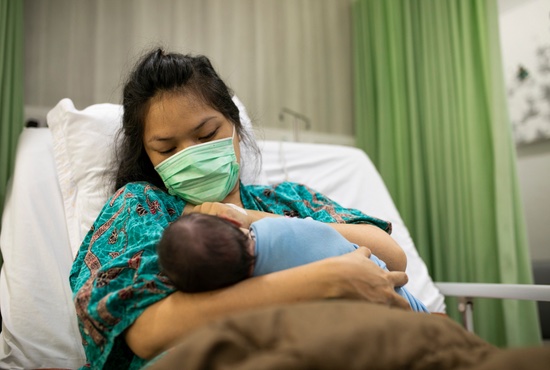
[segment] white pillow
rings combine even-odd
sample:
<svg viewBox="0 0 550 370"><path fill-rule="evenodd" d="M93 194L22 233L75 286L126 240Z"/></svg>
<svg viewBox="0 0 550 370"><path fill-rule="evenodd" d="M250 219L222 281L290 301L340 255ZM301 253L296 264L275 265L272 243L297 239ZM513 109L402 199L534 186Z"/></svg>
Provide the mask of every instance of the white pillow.
<svg viewBox="0 0 550 370"><path fill-rule="evenodd" d="M52 133L53 141L54 157L64 203L65 213L71 248L74 258L85 235L92 225L109 196L109 187L110 164L113 157L113 146L115 135L121 124L122 106L113 104L99 104L88 107L81 111L77 110L70 99L63 99L47 114L47 123Z"/></svg>
<svg viewBox="0 0 550 370"><path fill-rule="evenodd" d="M100 104L92 105L82 110L77 110L70 99L64 98L47 114L47 122L53 136L54 155L65 208L65 213L72 253L74 257L84 237L110 195L112 188L111 177L112 163L114 152L114 142L116 133L121 126L123 110L121 105L109 104ZM241 124L253 137L252 124L242 104L236 96L233 99L240 112ZM245 166L241 174L241 178L244 183L263 182L264 177L260 172L260 179L253 173L252 169ZM241 146L241 156L245 162L250 162L244 157L254 155Z"/></svg>

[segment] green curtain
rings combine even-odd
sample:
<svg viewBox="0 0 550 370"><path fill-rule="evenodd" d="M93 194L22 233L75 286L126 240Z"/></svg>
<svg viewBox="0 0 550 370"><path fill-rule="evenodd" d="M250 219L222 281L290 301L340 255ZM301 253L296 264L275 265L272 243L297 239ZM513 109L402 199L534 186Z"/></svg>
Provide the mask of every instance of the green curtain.
<svg viewBox="0 0 550 370"><path fill-rule="evenodd" d="M353 23L355 111L357 145L367 152L381 173L411 234L435 281L503 283L532 283L532 275L516 170L515 151L508 119L498 34L498 14L496 0L356 0L352 6ZM541 340L536 304L528 301L479 299L475 301L474 322L476 333L493 344L504 347L540 344ZM455 300L447 299L448 312L455 319L459 319Z"/></svg>
<svg viewBox="0 0 550 370"><path fill-rule="evenodd" d="M24 64L23 9L23 0L1 0L0 5L0 217L2 213L8 180L12 173L13 169L17 140L24 124L24 99L23 88L24 84L23 75Z"/></svg>

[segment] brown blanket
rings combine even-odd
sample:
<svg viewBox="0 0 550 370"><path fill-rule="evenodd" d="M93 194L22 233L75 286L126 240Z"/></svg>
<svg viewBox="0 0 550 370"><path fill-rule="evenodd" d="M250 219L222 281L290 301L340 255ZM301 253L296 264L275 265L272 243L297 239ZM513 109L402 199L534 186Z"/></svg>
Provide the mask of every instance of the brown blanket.
<svg viewBox="0 0 550 370"><path fill-rule="evenodd" d="M193 333L146 369L227 369L238 370L281 369L289 370L300 369L469 369L479 370L492 369L550 369L550 347L544 347L501 350L465 330L449 318L388 308L383 306L366 303L343 301L324 301L267 308L231 316L213 323Z"/></svg>

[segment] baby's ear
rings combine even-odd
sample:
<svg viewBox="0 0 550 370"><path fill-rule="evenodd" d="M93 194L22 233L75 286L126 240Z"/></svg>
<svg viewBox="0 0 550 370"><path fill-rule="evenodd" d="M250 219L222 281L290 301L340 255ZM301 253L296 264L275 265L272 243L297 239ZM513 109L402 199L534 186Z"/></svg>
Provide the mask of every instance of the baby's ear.
<svg viewBox="0 0 550 370"><path fill-rule="evenodd" d="M241 221L240 223L238 220L232 218L225 215L219 215L217 216L231 223L237 227L240 228L242 227Z"/></svg>

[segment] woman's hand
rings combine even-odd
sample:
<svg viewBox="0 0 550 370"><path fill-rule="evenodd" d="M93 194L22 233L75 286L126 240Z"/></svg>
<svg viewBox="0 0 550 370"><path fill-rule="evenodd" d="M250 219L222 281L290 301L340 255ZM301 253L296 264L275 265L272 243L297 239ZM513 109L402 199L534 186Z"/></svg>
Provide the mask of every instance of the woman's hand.
<svg viewBox="0 0 550 370"><path fill-rule="evenodd" d="M184 214L193 213L202 213L217 216L228 220L232 222L238 226L244 228L249 228L251 221L247 211L237 206L216 202L206 202L198 206L187 205L184 210Z"/></svg>
<svg viewBox="0 0 550 370"><path fill-rule="evenodd" d="M266 217L284 217L282 216L265 212L253 210L247 210L232 204L213 202L207 202L200 205L194 206L190 204L187 204L184 209L184 214L193 213L203 213L218 216L226 219L243 228L249 228L252 223Z"/></svg>
<svg viewBox="0 0 550 370"><path fill-rule="evenodd" d="M408 278L405 272L397 271L393 272L387 271L381 268L369 259L371 252L367 247L361 247L354 251L337 257L331 258L325 261L335 263L334 271L337 275L335 279L334 291L333 293L335 298L352 298L410 310L410 305L404 298L395 292L395 288L407 284Z"/></svg>

